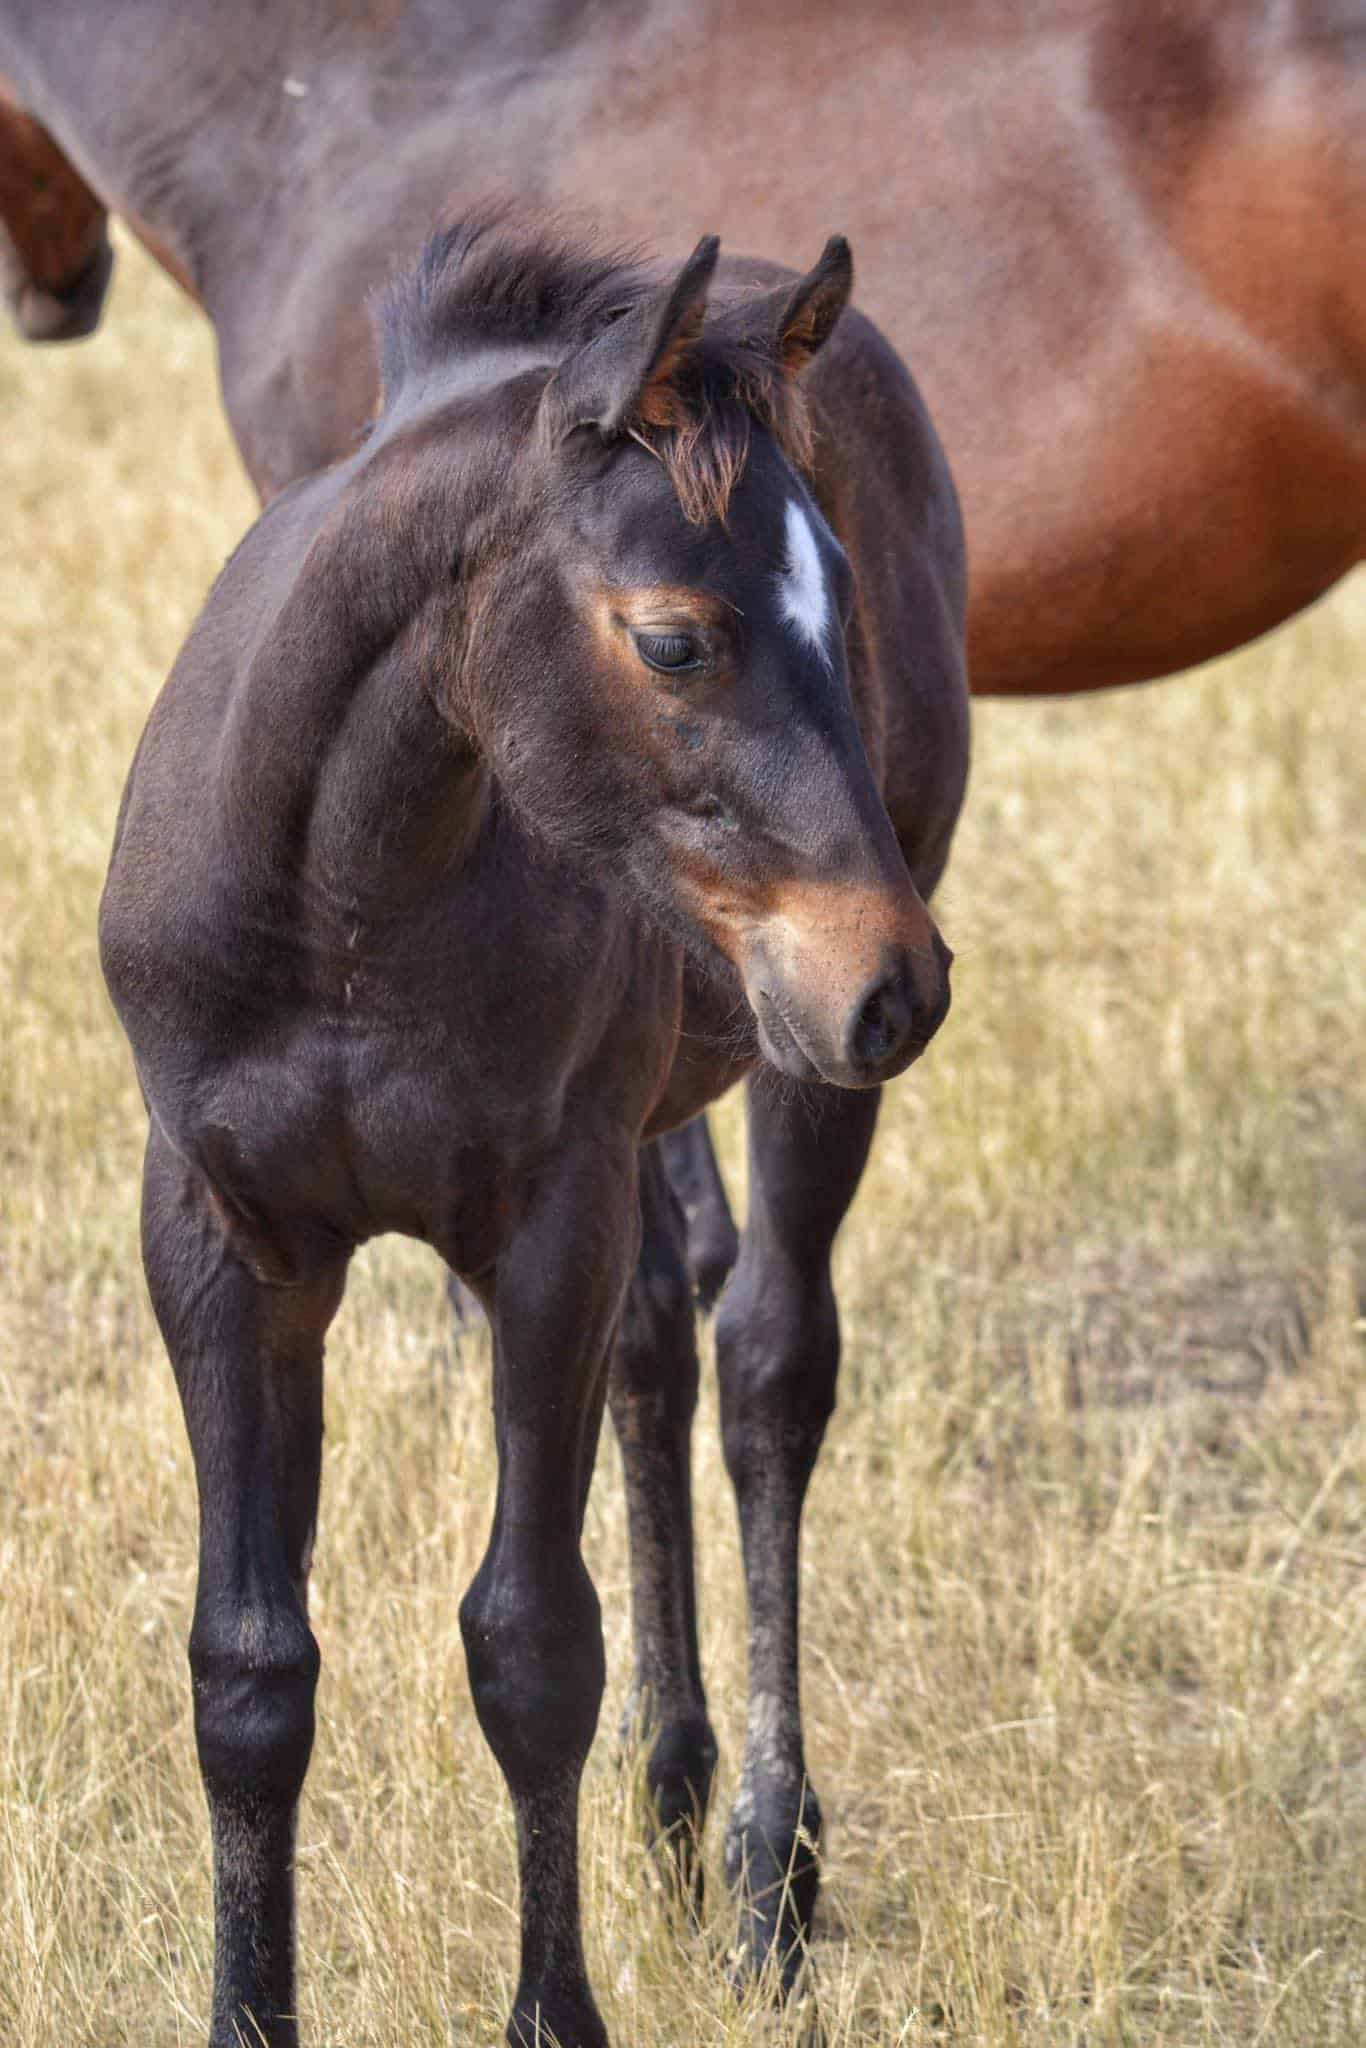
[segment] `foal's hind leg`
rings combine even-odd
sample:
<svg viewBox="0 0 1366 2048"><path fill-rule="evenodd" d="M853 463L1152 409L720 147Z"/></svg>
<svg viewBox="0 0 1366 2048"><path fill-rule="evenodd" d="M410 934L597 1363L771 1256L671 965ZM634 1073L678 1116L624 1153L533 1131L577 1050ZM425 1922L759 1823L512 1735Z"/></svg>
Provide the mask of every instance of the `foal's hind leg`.
<svg viewBox="0 0 1366 2048"><path fill-rule="evenodd" d="M712 1309L735 1263L738 1250L738 1236L713 1149L706 1115L701 1115L659 1140L671 1186L681 1205L685 1221L687 1264L701 1308Z"/></svg>
<svg viewBox="0 0 1366 2048"><path fill-rule="evenodd" d="M694 1910L700 1903L701 1871L696 1852L718 1754L707 1710L698 1657L690 1479L690 1433L699 1385L692 1289L686 1261L684 1221L657 1143L646 1147L641 1160L642 1246L627 1296L612 1366L609 1399L625 1473L630 1531L635 1670L627 1724L638 1718L647 1753L646 1776L659 1838L673 1858L673 1873L682 1902Z"/></svg>
<svg viewBox="0 0 1366 2048"><path fill-rule="evenodd" d="M318 1499L322 1429L323 1335L342 1293L345 1260L337 1257L283 1286L262 1284L239 1259L205 1184L152 1133L144 1177L143 1246L149 1289L178 1383L197 1476L200 1507L199 1575L190 1644L195 1730L214 1843L215 1958L210 2048L236 2048L240 2042L295 2048L293 1855L296 1808L312 1746L318 1651L306 1617L306 1581Z"/></svg>
<svg viewBox="0 0 1366 2048"><path fill-rule="evenodd" d="M771 1957L787 1992L799 1978L818 1890L819 1806L806 1774L800 1714L798 1658L799 1527L804 1497L835 1397L840 1335L830 1273L830 1250L864 1168L877 1114L878 1093L800 1087L782 1094L761 1074L749 1086L750 1206L738 1261L718 1311L716 1336L725 1459L737 1496L749 1608L747 1732L741 1782L726 1834L726 1874L741 1893L743 1967L756 1973Z"/></svg>

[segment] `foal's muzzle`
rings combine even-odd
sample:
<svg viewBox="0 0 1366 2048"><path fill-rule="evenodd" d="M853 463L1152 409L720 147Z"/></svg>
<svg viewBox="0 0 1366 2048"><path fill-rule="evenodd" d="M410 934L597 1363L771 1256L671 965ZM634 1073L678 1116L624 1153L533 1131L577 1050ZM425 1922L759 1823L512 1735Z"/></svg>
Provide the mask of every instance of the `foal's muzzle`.
<svg viewBox="0 0 1366 2048"><path fill-rule="evenodd" d="M949 1011L951 953L917 898L920 927L909 941L886 938L863 959L833 956L829 945L809 948L757 938L745 963L745 981L758 1024L761 1050L768 1062L793 1078L822 1081L846 1088L873 1088L901 1073L924 1050ZM862 950L856 943L848 951L855 956Z"/></svg>

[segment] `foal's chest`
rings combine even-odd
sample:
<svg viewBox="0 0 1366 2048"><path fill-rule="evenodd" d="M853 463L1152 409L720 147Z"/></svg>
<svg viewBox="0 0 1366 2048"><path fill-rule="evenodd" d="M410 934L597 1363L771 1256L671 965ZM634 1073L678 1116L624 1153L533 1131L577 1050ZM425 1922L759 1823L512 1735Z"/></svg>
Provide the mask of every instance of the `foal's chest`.
<svg viewBox="0 0 1366 2048"><path fill-rule="evenodd" d="M320 1227L348 1241L396 1230L434 1243L459 1270L476 1273L496 1255L546 1160L593 1116L640 1122L669 1050L671 951L659 945L633 946L605 929L600 945L540 943L476 933L448 919L441 928L414 933L400 951L378 947L363 931L289 1002L273 996L255 1019L244 1019L230 1051L192 1089L183 1144L237 1210L271 1234Z"/></svg>

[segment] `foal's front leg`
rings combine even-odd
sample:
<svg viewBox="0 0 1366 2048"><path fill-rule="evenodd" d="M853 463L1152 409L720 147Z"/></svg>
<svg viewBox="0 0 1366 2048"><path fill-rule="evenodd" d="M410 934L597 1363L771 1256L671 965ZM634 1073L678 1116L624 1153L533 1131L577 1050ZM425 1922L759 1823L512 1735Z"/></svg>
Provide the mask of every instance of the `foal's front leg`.
<svg viewBox="0 0 1366 2048"><path fill-rule="evenodd" d="M532 1211L499 1259L492 1294L498 1489L491 1543L460 1610L475 1709L506 1780L515 1810L521 1895L521 1956L518 1989L507 2035L514 2048L605 2048L606 2033L589 1988L581 1943L577 1831L580 1776L596 1727L605 1677L600 1608L580 1551L581 1522L599 1434L609 1349L638 1240L635 1146L615 1139L584 1146L542 1185Z"/></svg>
<svg viewBox="0 0 1366 2048"><path fill-rule="evenodd" d="M263 1285L239 1258L203 1180L175 1156L154 1129L144 1175L143 1246L149 1289L176 1376L195 1465L200 1505L199 1576L190 1643L195 1730L214 1843L215 1959L210 2047L295 2048L298 2038L294 1986L294 1834L297 1803L312 1747L318 1652L306 1615L306 1582L318 1500L322 1430L322 1350L325 1331L341 1297L346 1259L335 1256L286 1286Z"/></svg>
<svg viewBox="0 0 1366 2048"><path fill-rule="evenodd" d="M726 1836L726 1872L742 1896L741 1948L747 1972L774 1961L786 1992L800 1977L818 1890L819 1806L806 1772L799 1692L799 1531L805 1495L835 1398L840 1336L829 1265L833 1243L865 1165L879 1107L877 1090L854 1093L803 1086L780 1093L760 1075L749 1083L750 1207L736 1268L719 1307L716 1332L724 1453L738 1504L749 1611L748 1718L741 1782Z"/></svg>

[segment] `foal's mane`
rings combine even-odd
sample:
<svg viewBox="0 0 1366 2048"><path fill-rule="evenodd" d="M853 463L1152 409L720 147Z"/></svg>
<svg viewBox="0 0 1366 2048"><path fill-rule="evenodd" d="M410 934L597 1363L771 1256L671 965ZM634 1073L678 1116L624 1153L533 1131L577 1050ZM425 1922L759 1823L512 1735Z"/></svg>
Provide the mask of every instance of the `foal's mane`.
<svg viewBox="0 0 1366 2048"><path fill-rule="evenodd" d="M443 364L462 349L545 349L547 361L562 361L659 287L662 277L636 250L611 248L557 219L529 223L503 208L468 216L431 236L416 267L393 282L379 303L377 322L381 373L386 404L403 383ZM767 303L763 293L754 301L732 300L714 312L643 394L639 409L622 429L663 462L689 521L725 520L730 497L745 468L754 423L771 432L785 456L804 472L811 466L813 431L804 393L778 357L776 337L747 315L750 305Z"/></svg>

